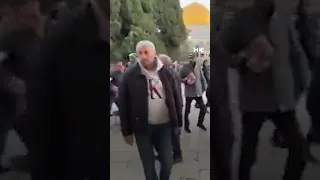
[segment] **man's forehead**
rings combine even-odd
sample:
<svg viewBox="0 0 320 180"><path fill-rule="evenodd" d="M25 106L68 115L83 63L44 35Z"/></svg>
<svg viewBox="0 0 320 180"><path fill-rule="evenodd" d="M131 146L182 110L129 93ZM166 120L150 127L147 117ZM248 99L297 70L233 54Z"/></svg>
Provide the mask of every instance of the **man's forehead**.
<svg viewBox="0 0 320 180"><path fill-rule="evenodd" d="M153 49L150 47L142 47L138 50L143 51L151 51Z"/></svg>

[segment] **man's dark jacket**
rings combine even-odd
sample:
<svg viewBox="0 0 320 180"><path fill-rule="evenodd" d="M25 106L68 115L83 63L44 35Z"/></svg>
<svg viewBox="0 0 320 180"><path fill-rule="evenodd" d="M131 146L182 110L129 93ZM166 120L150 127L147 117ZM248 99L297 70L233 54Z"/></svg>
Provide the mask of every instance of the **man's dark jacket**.
<svg viewBox="0 0 320 180"><path fill-rule="evenodd" d="M148 125L148 103L149 99L148 89L148 85L146 77L142 75L140 66L137 64L125 73L123 79L122 84L119 91L119 106L121 125L122 132L124 136L140 133L146 133ZM165 67L162 67L158 72L161 81L164 88L165 94L165 98L166 104L168 108L170 121L173 127L182 127L182 105L180 92L180 87L178 87L175 79L171 72Z"/></svg>
<svg viewBox="0 0 320 180"><path fill-rule="evenodd" d="M29 85L28 94L28 103L29 107L28 111L30 127L36 134L33 138L37 145L34 149L30 149L30 154L32 161L31 175L33 180L70 179L83 179L90 177L89 179L101 179L110 177L104 170L110 165L108 161L109 141L109 115L108 110L110 105L109 100L109 78L106 74L108 71L109 64L108 59L109 43L100 40L98 36L98 24L92 8L89 4L85 4L75 9L68 17L60 19L57 24L52 33L45 41L42 46L40 59L40 63L34 68L33 73L32 81Z"/></svg>

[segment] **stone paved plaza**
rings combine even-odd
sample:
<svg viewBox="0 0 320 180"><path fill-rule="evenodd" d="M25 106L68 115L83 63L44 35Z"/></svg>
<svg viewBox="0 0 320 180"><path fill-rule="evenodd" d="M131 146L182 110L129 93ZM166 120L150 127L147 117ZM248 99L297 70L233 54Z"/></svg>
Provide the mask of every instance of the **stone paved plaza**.
<svg viewBox="0 0 320 180"><path fill-rule="evenodd" d="M207 113L204 125L205 124L208 129L207 133L203 131L196 126L199 109L195 109L193 105L190 115L190 126L192 133L188 134L182 131L181 139L181 143L183 154L184 161L180 164L173 165L172 175L170 180L210 180L210 129L210 121L209 123L210 115ZM118 123L120 123L115 119L111 119L110 142L110 171L111 175L110 180L143 180L144 176L142 166L137 150L136 146L131 147L125 143L121 134ZM157 161L157 169L159 169L159 165Z"/></svg>

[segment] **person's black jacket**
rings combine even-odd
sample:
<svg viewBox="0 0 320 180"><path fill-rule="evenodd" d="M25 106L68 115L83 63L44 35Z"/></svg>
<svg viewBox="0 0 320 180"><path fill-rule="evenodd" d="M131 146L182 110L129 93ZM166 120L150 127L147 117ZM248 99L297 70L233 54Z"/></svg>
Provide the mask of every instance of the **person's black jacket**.
<svg viewBox="0 0 320 180"><path fill-rule="evenodd" d="M114 86L119 87L121 83L123 74L121 71L117 70L118 71L112 71L110 74L110 78L112 78L111 82Z"/></svg>
<svg viewBox="0 0 320 180"><path fill-rule="evenodd" d="M30 154L32 162L31 174L33 180L56 179L83 179L89 177L92 179L102 179L110 177L105 171L109 163L109 155L107 155L110 146L108 138L109 134L109 116L108 110L110 105L108 89L110 80L107 75L109 64L108 60L109 42L101 41L98 35L98 23L91 6L87 3L73 10L69 16L61 18L51 33L44 42L41 48L41 52L39 64L33 70L32 80L29 85L28 93L28 114L30 127L34 132L33 142L37 145L30 149Z"/></svg>
<svg viewBox="0 0 320 180"><path fill-rule="evenodd" d="M122 84L119 91L119 106L121 125L121 129L124 136L131 135L135 133L146 133L148 125L148 87L147 80L145 76L141 74L141 67L137 64L127 71L124 75ZM178 87L175 79L171 72L165 67L162 67L158 72L161 81L164 88L166 104L168 108L170 121L173 127L182 127L182 104L181 100L180 87Z"/></svg>

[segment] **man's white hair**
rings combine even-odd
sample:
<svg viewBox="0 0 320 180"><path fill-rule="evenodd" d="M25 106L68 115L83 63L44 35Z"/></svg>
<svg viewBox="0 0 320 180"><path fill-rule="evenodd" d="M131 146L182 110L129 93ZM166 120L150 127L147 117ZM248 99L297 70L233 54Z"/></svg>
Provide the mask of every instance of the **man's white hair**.
<svg viewBox="0 0 320 180"><path fill-rule="evenodd" d="M136 52L138 53L141 48L146 47L150 48L154 50L155 53L156 51L156 49L154 43L150 42L152 41L145 40L141 40L143 41L139 41L136 46Z"/></svg>
<svg viewBox="0 0 320 180"><path fill-rule="evenodd" d="M172 60L168 55L164 54L160 54L158 57L162 60L165 60L168 64L172 64Z"/></svg>

